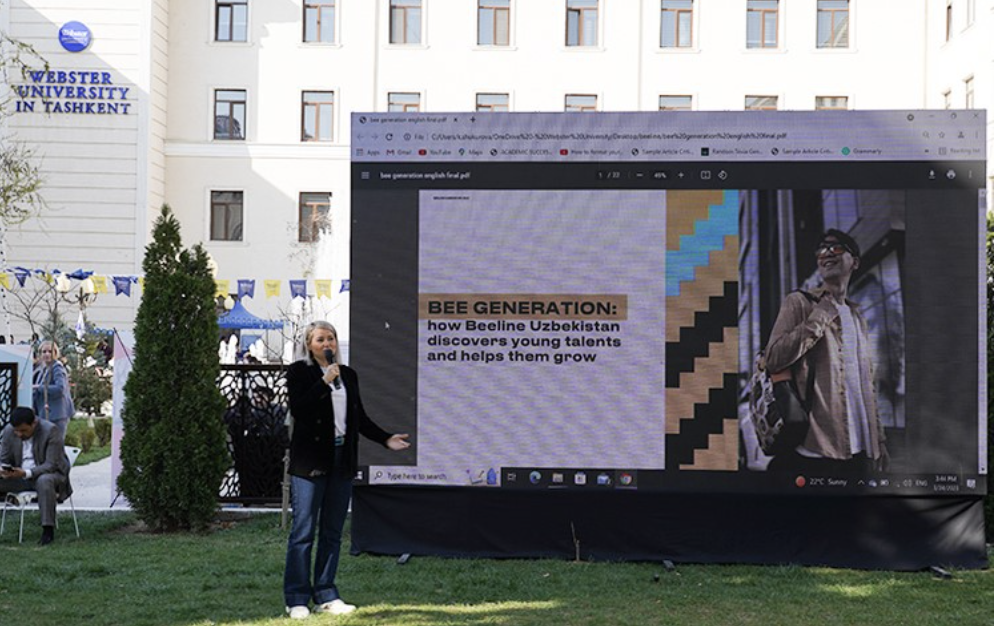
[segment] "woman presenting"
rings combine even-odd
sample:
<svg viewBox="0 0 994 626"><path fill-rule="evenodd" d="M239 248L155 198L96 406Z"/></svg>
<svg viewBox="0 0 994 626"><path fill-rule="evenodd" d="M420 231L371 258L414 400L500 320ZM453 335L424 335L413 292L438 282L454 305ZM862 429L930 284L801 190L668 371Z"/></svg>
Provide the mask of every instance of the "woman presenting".
<svg viewBox="0 0 994 626"><path fill-rule="evenodd" d="M290 466L293 518L287 549L284 588L287 611L291 618L304 618L311 614L307 604L313 599L315 612L341 614L353 612L356 606L344 602L340 597L335 582L344 523L352 491L352 479L356 470L359 434L396 451L408 448L407 434L389 434L374 423L364 412L355 371L339 362L337 334L333 326L325 321L315 321L306 327L298 352L302 357L289 367L286 374L290 408L294 421L290 447ZM311 553L316 531L318 535L313 584L310 577Z"/></svg>
<svg viewBox="0 0 994 626"><path fill-rule="evenodd" d="M33 383L33 407L36 415L41 419L55 424L65 437L68 421L76 413L70 392L67 369L59 359L60 353L56 344L51 341L43 341L39 347L39 357L35 363Z"/></svg>

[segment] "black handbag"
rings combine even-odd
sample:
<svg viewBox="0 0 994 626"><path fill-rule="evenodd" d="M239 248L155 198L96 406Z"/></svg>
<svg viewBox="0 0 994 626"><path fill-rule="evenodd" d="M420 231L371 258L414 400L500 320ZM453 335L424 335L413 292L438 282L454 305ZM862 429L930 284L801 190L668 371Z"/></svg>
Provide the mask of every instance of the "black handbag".
<svg viewBox="0 0 994 626"><path fill-rule="evenodd" d="M811 412L799 396L795 383L792 379L773 382L773 409L777 415L774 422L778 424L777 431L771 442L769 455L783 454L791 451L803 442L808 432ZM813 374L808 380L814 382Z"/></svg>
<svg viewBox="0 0 994 626"><path fill-rule="evenodd" d="M809 409L800 397L793 379L773 381L763 366L758 365L752 379L750 397L750 414L761 447L765 455L772 456L789 452L802 443L808 432L810 417ZM807 397L811 397L814 377L813 372L809 377L809 392ZM756 360L762 362L762 354Z"/></svg>
<svg viewBox="0 0 994 626"><path fill-rule="evenodd" d="M803 442L808 432L810 421L810 407L801 398L794 380L789 371L771 376L766 369L764 353L760 351L755 362L754 373L750 382L750 416L764 454L772 456L791 452ZM813 394L815 374L812 366L808 373L806 398L811 399ZM799 291L811 302L816 301L812 295L804 291Z"/></svg>

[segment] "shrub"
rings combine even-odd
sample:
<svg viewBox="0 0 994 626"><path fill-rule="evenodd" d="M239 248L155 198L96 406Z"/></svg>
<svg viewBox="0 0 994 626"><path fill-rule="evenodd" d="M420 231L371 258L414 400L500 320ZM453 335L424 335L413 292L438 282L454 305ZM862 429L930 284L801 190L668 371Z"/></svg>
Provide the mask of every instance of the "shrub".
<svg viewBox="0 0 994 626"><path fill-rule="evenodd" d="M93 447L96 437L94 430L89 428L87 428L79 432L79 446L84 453L90 451Z"/></svg>
<svg viewBox="0 0 994 626"><path fill-rule="evenodd" d="M74 392L74 399L77 409L92 415L102 415L101 406L112 397L112 382L110 378L102 374L97 367L82 367L73 374Z"/></svg>
<svg viewBox="0 0 994 626"><path fill-rule="evenodd" d="M97 445L100 447L104 447L110 444L112 436L112 419L100 419L94 421L94 429L97 440Z"/></svg>
<svg viewBox="0 0 994 626"><path fill-rule="evenodd" d="M215 283L208 266L208 255L199 244L190 249L182 249L179 223L167 205L163 206L143 261L145 277L144 290L136 319L134 364L125 388L125 400L122 412L124 435L121 444L122 472L117 483L140 518L155 531L204 528L215 515L220 484L228 463L222 414L226 404L216 385L219 374L216 343L219 333L215 311Z"/></svg>

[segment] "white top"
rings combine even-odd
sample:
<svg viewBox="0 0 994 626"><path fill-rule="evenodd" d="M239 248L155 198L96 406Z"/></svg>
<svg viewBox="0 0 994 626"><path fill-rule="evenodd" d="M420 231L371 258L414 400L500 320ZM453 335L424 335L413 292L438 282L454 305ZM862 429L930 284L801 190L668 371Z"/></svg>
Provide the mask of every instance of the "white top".
<svg viewBox="0 0 994 626"><path fill-rule="evenodd" d="M335 437L344 436L346 431L347 395L344 384L339 376L338 380L340 384L338 389L335 388L334 383L328 383L331 391L332 402L334 414L335 428ZM321 368L323 373L326 373L331 366Z"/></svg>
<svg viewBox="0 0 994 626"><path fill-rule="evenodd" d="M25 471L25 479L29 479L32 478L32 470L35 468L36 464L33 454L33 436L25 440L22 441L22 456L21 469Z"/></svg>
<svg viewBox="0 0 994 626"><path fill-rule="evenodd" d="M850 437L850 450L853 455L870 450L869 418L864 400L863 387L870 382L862 380L860 364L863 360L867 346L863 345L856 321L848 304L835 304L839 312L842 331L843 355L843 364L848 414L848 425Z"/></svg>

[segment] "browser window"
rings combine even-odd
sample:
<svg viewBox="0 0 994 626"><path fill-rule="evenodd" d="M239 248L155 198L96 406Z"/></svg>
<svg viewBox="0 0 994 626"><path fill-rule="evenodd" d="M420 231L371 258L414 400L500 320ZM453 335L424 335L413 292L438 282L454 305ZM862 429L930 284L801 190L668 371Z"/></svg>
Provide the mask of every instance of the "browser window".
<svg viewBox="0 0 994 626"><path fill-rule="evenodd" d="M411 433L412 448L399 454L363 445L360 482L379 485L539 489L785 492L803 494L986 493L985 114L981 111L756 112L353 114L352 121L352 262L351 358L362 378L366 411L389 431ZM774 451L755 387L758 355L787 379L804 406L806 430Z"/></svg>

